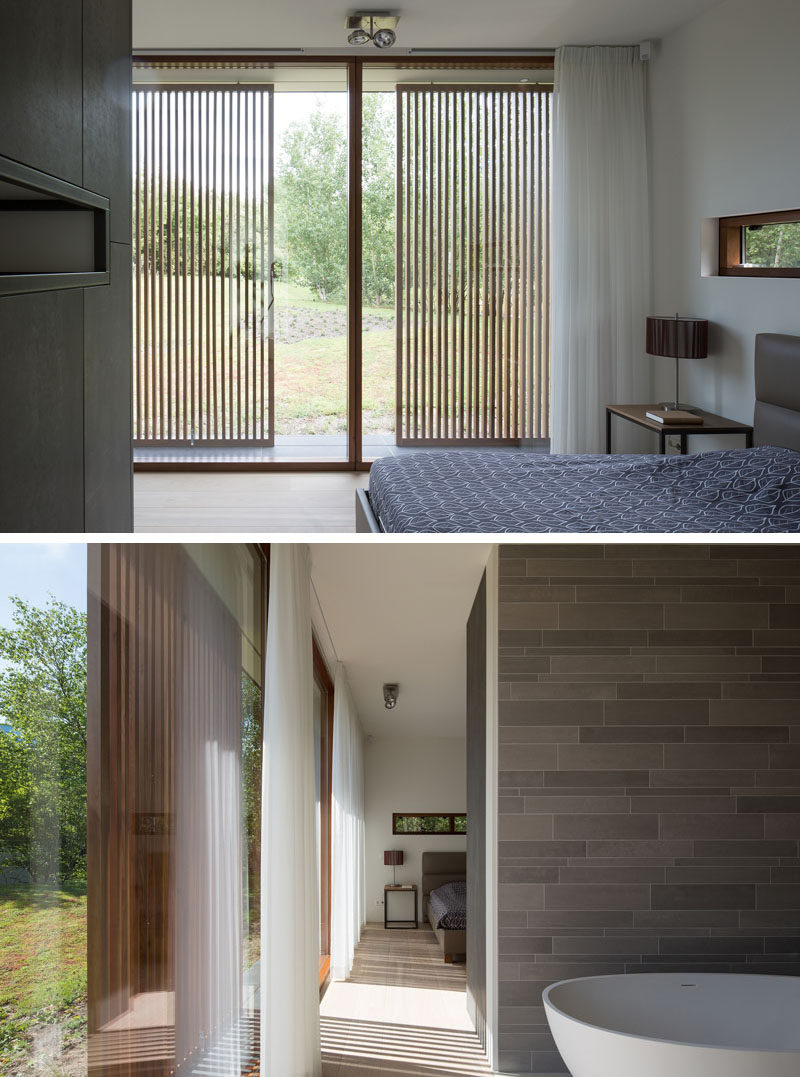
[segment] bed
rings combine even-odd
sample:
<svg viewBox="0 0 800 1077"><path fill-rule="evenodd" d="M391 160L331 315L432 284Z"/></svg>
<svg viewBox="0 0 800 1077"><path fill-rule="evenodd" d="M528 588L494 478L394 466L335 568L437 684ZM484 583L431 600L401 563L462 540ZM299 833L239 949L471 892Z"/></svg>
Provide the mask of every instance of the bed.
<svg viewBox="0 0 800 1077"><path fill-rule="evenodd" d="M424 911L441 947L445 963L452 963L455 959L466 960L466 915L465 892L447 892L450 883L466 884L466 852L422 852L422 898ZM439 901L430 899L434 890L439 892ZM449 927L447 923L457 923L459 927ZM443 916L447 917L440 927Z"/></svg>
<svg viewBox="0 0 800 1077"><path fill-rule="evenodd" d="M369 490L356 493L356 530L362 532L426 533L680 532L781 533L800 531L800 337L761 333L756 337L755 374L754 448L712 451L688 456L634 455L599 455L565 456L491 450L445 450L409 453L376 461L370 473Z"/></svg>

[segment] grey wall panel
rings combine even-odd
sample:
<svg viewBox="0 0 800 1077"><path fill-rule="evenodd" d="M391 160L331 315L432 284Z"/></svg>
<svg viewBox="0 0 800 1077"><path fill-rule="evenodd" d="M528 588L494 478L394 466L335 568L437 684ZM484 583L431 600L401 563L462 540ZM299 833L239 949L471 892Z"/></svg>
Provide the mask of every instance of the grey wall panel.
<svg viewBox="0 0 800 1077"><path fill-rule="evenodd" d="M477 592L467 625L467 812L468 822L467 845L467 894L468 914L467 951L467 992L468 1008L482 1043L486 1042L486 822L486 696L487 692L486 649L487 644L486 593L486 578L484 574Z"/></svg>
<svg viewBox="0 0 800 1077"><path fill-rule="evenodd" d="M606 973L701 970L800 974L800 888L797 884L800 829L800 642L795 608L800 590L800 547L794 546L500 546L499 839L500 1064L503 1071L551 1073L565 1068L553 1050L540 993L553 980Z"/></svg>
<svg viewBox="0 0 800 1077"><path fill-rule="evenodd" d="M131 298L130 279L131 249L129 245L111 243L111 266L112 282L109 287L85 289L85 340L84 345L85 423L84 432L85 456L86 530L91 531L132 531L131 378Z"/></svg>
<svg viewBox="0 0 800 1077"><path fill-rule="evenodd" d="M2 6L0 44L0 154L77 184L82 185L82 0L5 0Z"/></svg>
<svg viewBox="0 0 800 1077"><path fill-rule="evenodd" d="M82 531L84 527L83 465L83 292L77 290L1 298L0 303L0 369L2 376L0 408L0 531Z"/></svg>
<svg viewBox="0 0 800 1077"><path fill-rule="evenodd" d="M83 0L84 69L84 133L83 164L84 186L108 196L111 204L111 238L118 242L131 243L131 10L129 0Z"/></svg>

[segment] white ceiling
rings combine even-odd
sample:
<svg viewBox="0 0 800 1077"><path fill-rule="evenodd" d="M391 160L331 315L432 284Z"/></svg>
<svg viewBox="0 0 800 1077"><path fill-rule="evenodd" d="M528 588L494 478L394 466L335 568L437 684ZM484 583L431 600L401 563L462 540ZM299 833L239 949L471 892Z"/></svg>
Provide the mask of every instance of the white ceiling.
<svg viewBox="0 0 800 1077"><path fill-rule="evenodd" d="M313 581L338 658L343 662L365 732L374 735L465 736L465 625L491 548L488 543L381 543L313 543L311 547ZM389 712L383 705L382 684L397 682L400 688L397 708Z"/></svg>
<svg viewBox="0 0 800 1077"><path fill-rule="evenodd" d="M647 38L656 39L720 2L716 0L491 0L401 0L396 4L377 4L372 10L390 10L401 14L395 53L411 48L486 49L511 48L551 48L566 44L628 44ZM346 46L344 22L346 14L370 9L370 5L316 0L133 0L133 43L135 49L168 48L332 49Z"/></svg>

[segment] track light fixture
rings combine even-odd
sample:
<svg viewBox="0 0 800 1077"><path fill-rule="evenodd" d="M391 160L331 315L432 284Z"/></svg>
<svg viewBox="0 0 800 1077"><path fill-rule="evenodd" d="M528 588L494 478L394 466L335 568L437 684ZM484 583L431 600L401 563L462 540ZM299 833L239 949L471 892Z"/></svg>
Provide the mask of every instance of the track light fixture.
<svg viewBox="0 0 800 1077"><path fill-rule="evenodd" d="M388 710L394 709L397 704L399 690L399 686L396 684L387 684L389 683L383 685L383 695L385 708Z"/></svg>
<svg viewBox="0 0 800 1077"><path fill-rule="evenodd" d="M399 17L385 13L358 13L347 17L345 25L348 32L348 43L355 46L364 46L371 41L377 48L387 48L393 46L396 41L396 28Z"/></svg>

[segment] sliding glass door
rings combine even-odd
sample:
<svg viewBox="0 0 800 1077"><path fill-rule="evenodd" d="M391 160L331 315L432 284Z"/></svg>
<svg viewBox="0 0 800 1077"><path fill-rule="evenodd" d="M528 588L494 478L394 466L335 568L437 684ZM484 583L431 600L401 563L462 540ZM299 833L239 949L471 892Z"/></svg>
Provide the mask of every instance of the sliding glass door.
<svg viewBox="0 0 800 1077"><path fill-rule="evenodd" d="M205 61L136 61L134 103L134 442L137 467L268 467L352 469L413 446L531 446L548 440L550 68L536 57L497 61L295 60L238 57Z"/></svg>

